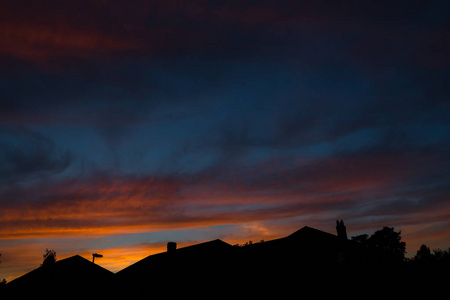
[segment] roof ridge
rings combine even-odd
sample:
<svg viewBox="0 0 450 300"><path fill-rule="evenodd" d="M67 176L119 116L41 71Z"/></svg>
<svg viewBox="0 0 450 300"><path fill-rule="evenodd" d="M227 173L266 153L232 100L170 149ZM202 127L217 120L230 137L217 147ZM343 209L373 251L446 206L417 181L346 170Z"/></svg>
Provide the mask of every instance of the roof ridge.
<svg viewBox="0 0 450 300"><path fill-rule="evenodd" d="M285 237L288 237L286 238L293 237L294 237L302 233L307 231L312 232L321 233L319 234L324 234L336 237L332 234L324 231L322 230L307 226L305 226L300 229Z"/></svg>

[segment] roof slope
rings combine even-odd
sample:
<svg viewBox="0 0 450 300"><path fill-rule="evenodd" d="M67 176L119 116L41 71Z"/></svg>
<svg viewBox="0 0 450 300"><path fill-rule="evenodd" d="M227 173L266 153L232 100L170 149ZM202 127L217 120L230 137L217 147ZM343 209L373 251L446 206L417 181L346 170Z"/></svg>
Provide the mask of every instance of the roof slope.
<svg viewBox="0 0 450 300"><path fill-rule="evenodd" d="M320 265L333 265L337 263L338 252L341 250L342 245L339 238L335 235L306 226L285 237L260 243L256 243L248 246L245 246L240 249L239 260L255 269L279 269L285 266L308 268L314 268Z"/></svg>
<svg viewBox="0 0 450 300"><path fill-rule="evenodd" d="M285 238L292 239L299 239L311 241L325 240L330 241L335 241L337 238L337 236L317 229L306 226L303 227Z"/></svg>
<svg viewBox="0 0 450 300"><path fill-rule="evenodd" d="M36 294L46 294L50 291L59 291L63 289L73 289L79 291L93 289L89 283L94 283L99 286L106 284L113 278L114 274L107 270L78 255L77 255L54 262L54 264L46 266L42 266L12 281L7 284L8 290L16 292L21 292L32 291Z"/></svg>
<svg viewBox="0 0 450 300"><path fill-rule="evenodd" d="M221 253L224 253L233 249L231 245L219 239L210 241L177 249L176 249L174 253L170 253L164 252L151 255L135 263L116 273L116 276L120 277L137 276L142 276L146 273L153 272L156 270L164 268L169 265L169 259L172 263L176 259L177 264L184 265L190 260L196 259L198 264L200 260L206 260L212 256L216 256Z"/></svg>
<svg viewBox="0 0 450 300"><path fill-rule="evenodd" d="M221 240L218 239L177 249L166 252L151 255L116 273L115 280L118 292L127 297L131 297L145 295L166 295L167 291L173 293L195 289L201 284L203 290L207 288L214 289L222 284L231 272L232 261L236 248Z"/></svg>

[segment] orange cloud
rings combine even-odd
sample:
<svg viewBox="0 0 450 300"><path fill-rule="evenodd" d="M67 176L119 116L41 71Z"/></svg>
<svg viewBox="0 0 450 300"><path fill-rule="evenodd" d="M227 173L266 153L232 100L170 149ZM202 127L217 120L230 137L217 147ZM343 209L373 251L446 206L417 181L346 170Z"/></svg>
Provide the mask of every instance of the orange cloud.
<svg viewBox="0 0 450 300"><path fill-rule="evenodd" d="M43 194L49 194L45 200L8 206L3 208L0 213L2 226L0 234L3 238L20 238L34 236L57 236L67 234L79 235L79 234L102 235L112 232L138 231L145 227L152 227L152 220L157 220L159 214L163 212L166 206L173 188L170 183L159 182L155 183L151 179L138 183L134 182L123 183L117 182L108 183L100 182L82 187L65 183L48 188L54 190L38 190Z"/></svg>
<svg viewBox="0 0 450 300"><path fill-rule="evenodd" d="M237 172L232 181L219 179L217 174L200 174L197 179L169 176L165 178L119 178L112 180L93 180L85 182L69 181L43 187L35 187L25 191L24 196L39 195L33 200L23 203L4 205L0 213L0 237L9 239L16 238L73 235L102 235L195 227L256 221L269 220L347 209L357 204L356 198L369 190L378 190L399 179L406 170L397 172L395 160L382 157L374 159L345 158L338 162L326 160L283 170L270 170L256 168Z"/></svg>
<svg viewBox="0 0 450 300"><path fill-rule="evenodd" d="M331 219L342 218L348 222L349 237L355 232L373 233L373 229L380 229L384 226L392 226L402 231L407 243L411 240L408 251L414 251L418 244L430 242L430 246L443 247L443 243L450 240L443 224L448 224L449 209L445 196L438 190L435 195L429 191L421 192L396 189L397 184L408 177L410 168L418 167L411 158L379 155L374 157L344 157L339 160L326 159L295 164L288 167L274 163L236 170L233 177L222 176L222 172L207 171L188 176L174 175L159 178L126 176L111 178L91 178L87 180L70 180L21 189L19 194L5 192L0 212L0 238L5 242L15 243L27 238L59 238L68 237L81 238L193 228L229 224L244 224L226 241L230 243L242 243L248 240L267 240L288 234L302 226L284 220L301 218L303 225L327 229ZM109 248L101 248L79 253L89 259L92 252L98 251L106 256L97 263L111 270L117 270L152 253L163 251L165 244ZM425 230L426 226L431 226L436 234ZM269 226L267 221L278 221Z"/></svg>

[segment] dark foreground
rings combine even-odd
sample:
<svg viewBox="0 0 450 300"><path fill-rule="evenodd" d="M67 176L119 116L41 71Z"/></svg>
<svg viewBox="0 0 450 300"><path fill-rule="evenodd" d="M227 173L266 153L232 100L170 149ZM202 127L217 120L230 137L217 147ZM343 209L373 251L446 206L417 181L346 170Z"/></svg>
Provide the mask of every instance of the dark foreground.
<svg viewBox="0 0 450 300"><path fill-rule="evenodd" d="M320 299L324 297L333 297L339 299L355 299L381 297L388 299L425 296L428 298L441 297L448 294L448 285L450 281L450 263L415 263L398 260L380 247L372 248L347 238L342 221L337 226L338 235L334 235L309 227L305 227L284 238L245 246L232 246L220 240L214 240L178 249L175 243L168 243L167 252L151 255L120 271L115 274L78 255L42 266L10 282L0 289L0 299L65 299L139 299L216 298L256 299L260 297Z"/></svg>

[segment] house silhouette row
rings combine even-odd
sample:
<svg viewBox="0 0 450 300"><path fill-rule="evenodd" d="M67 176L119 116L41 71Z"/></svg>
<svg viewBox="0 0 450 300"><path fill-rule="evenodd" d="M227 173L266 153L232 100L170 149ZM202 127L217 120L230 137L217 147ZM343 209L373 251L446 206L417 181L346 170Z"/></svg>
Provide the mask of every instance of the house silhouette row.
<svg viewBox="0 0 450 300"><path fill-rule="evenodd" d="M331 293L348 290L352 286L363 285L378 280L381 269L367 269L363 262L363 249L356 243L347 238L346 228L343 221L337 221L336 235L306 226L283 238L241 246L233 246L219 239L180 248L173 242L168 243L166 252L151 255L123 269L115 274L78 255L60 260L49 266L42 266L8 283L5 291L13 296L24 294L61 296L68 295L92 298L141 297L168 295L198 295L205 292L226 293L230 296L243 291L251 294L278 291L294 292L298 289L311 292ZM380 282L405 280L407 273L395 273L399 270L385 271Z"/></svg>

